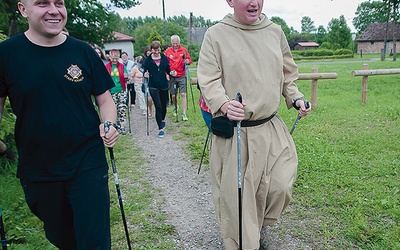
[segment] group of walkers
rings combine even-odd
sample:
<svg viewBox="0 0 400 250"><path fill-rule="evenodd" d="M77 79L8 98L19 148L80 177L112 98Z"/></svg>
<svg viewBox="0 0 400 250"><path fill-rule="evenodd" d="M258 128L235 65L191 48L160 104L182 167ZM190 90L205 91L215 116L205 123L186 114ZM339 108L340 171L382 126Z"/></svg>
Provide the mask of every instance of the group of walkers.
<svg viewBox="0 0 400 250"><path fill-rule="evenodd" d="M61 249L111 249L110 222L110 206L108 182L108 166L105 155L104 145L111 149L117 142L119 135L117 128L121 126L123 134L126 124L123 108L127 108L126 97L127 86L133 84L137 96L143 79L148 79L148 91L156 110L155 115L159 130L158 137L164 137L166 109L169 89L175 107L174 114L178 115L177 95L179 89L182 102L182 120L187 120L186 81L185 74L187 65L192 63L189 53L181 46L178 36L171 36L172 46L162 54L160 41L153 41L143 57L136 60L137 66L127 70L123 60L119 63L119 51L110 51L110 61L106 61L100 50L95 53L90 45L61 32L67 21L67 13L63 0L36 1L32 0L21 0L18 4L19 11L28 22L28 30L5 41L0 44L0 122L3 114L6 97L10 99L13 111L16 115L15 138L18 151L18 163L17 176L20 180L29 209L43 222L46 236L52 244ZM198 81L202 96L200 102L203 111L212 114L212 119L206 121L213 133L210 149L210 173L214 203L224 245L227 250L246 249L262 249L259 242L261 229L276 222L291 200L292 188L296 177L298 160L293 140L277 112L282 95L288 108L297 108L299 117L305 117L311 109L294 82L298 77L298 71L282 29L262 14L264 0L226 0L233 11L206 32L199 56L198 69ZM31 59L30 67L20 74L19 59L28 55ZM92 95L98 108L93 105ZM141 105L144 98L138 98Z"/></svg>
<svg viewBox="0 0 400 250"><path fill-rule="evenodd" d="M187 99L186 95L187 89L187 77L188 67L192 62L190 55L187 49L180 45L180 38L177 34L170 37L172 45L165 50L165 55L161 50L161 45L160 41L153 41L150 45L145 48L143 56L136 56L135 61L129 60L127 52L122 52L120 59L120 51L116 49L109 51L109 61L105 61L105 65L113 80L116 85L110 91L117 108L117 122L120 128L121 134L127 134L127 111L128 105L135 106L137 97L142 114L152 117L152 107L154 102L155 112L155 117L159 130L158 137L163 138L165 134L167 106L169 102L174 105L174 116L178 116L178 98L176 98L178 91L181 98L182 112L181 117L183 121L187 121ZM101 49L96 47L95 49L99 56L104 57ZM127 102L130 98L130 103Z"/></svg>

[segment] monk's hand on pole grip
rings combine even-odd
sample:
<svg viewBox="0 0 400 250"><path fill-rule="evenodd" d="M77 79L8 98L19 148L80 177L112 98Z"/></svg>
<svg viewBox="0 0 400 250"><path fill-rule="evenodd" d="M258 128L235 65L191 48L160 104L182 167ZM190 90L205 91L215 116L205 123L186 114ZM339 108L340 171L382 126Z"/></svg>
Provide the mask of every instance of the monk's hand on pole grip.
<svg viewBox="0 0 400 250"><path fill-rule="evenodd" d="M299 100L303 100L304 102L305 107L307 110L310 106L310 105L309 101L308 101L303 98L300 98L296 99L292 101L293 107L297 110L301 109L300 108L300 106L297 106L296 102Z"/></svg>

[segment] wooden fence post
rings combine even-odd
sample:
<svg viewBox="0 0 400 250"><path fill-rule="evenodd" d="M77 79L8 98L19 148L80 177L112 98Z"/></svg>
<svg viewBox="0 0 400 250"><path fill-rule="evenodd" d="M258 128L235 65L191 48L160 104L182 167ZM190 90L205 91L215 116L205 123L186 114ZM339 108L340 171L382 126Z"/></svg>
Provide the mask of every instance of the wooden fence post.
<svg viewBox="0 0 400 250"><path fill-rule="evenodd" d="M363 76L362 79L362 103L365 104L366 104L367 100L368 84L368 76ZM363 64L363 70L368 70L368 64Z"/></svg>
<svg viewBox="0 0 400 250"><path fill-rule="evenodd" d="M312 82L312 88L311 99L311 103L312 109L316 109L317 97L318 84L318 80L317 79L313 79ZM312 73L318 73L318 68L312 68Z"/></svg>

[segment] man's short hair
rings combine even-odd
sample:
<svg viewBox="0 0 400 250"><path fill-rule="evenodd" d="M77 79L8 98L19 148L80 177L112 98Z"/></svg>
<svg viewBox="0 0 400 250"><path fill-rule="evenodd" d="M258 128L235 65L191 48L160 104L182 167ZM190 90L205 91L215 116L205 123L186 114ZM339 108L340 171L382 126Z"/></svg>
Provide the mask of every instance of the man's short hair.
<svg viewBox="0 0 400 250"><path fill-rule="evenodd" d="M177 35L172 35L171 38L171 42L172 44L173 40L178 40L179 44L180 42L180 37Z"/></svg>

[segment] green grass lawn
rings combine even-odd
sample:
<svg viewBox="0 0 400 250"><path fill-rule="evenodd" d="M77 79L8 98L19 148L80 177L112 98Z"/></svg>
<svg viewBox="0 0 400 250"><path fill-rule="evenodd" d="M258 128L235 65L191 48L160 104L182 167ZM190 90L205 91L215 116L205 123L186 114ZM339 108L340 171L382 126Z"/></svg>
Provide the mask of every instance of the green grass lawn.
<svg viewBox="0 0 400 250"><path fill-rule="evenodd" d="M339 75L337 79L319 81L317 105L307 118L301 119L293 134L299 157L299 170L290 207L283 215L294 222L289 231L285 229L282 233L289 233L309 243L315 249L400 249L400 145L397 141L400 136L400 75L374 76L369 77L367 104L361 104L361 77L351 77L351 70L362 69L361 59L380 58L380 55L358 55L353 59L314 61L302 61L298 63L300 73L310 73L312 68L318 68L320 73L335 72ZM125 213L131 228L131 239L134 243L134 249L174 249L173 237L174 227L165 223L166 215L153 202L155 197L159 196L159 191L143 178L145 172L142 166L144 159L139 154L132 154L133 140L126 136L121 138L115 152L118 157L117 163L123 195L130 198L124 200ZM15 177L15 166L5 166L5 159L0 159L3 168L0 172L0 207L3 211L6 229L10 245L9 249L52 249L44 237L40 222L28 212L18 180ZM175 139L188 141L187 153L199 163L207 131L197 105L199 91L193 86L188 91L188 122L180 122L168 127L168 134L176 132ZM127 247L113 180L110 175L110 189L112 205L111 215L112 223L113 249L122 249ZM367 62L369 69L400 68L399 62L387 61L378 61ZM296 112L281 105L279 112L290 130L296 116ZM311 92L311 81L297 81L300 89L309 100ZM131 189L123 189L124 181L135 183ZM202 172L209 169L206 156ZM171 109L168 111L169 120L174 120ZM194 165L192 170L195 175L198 166ZM196 78L196 72L192 69L191 76Z"/></svg>

